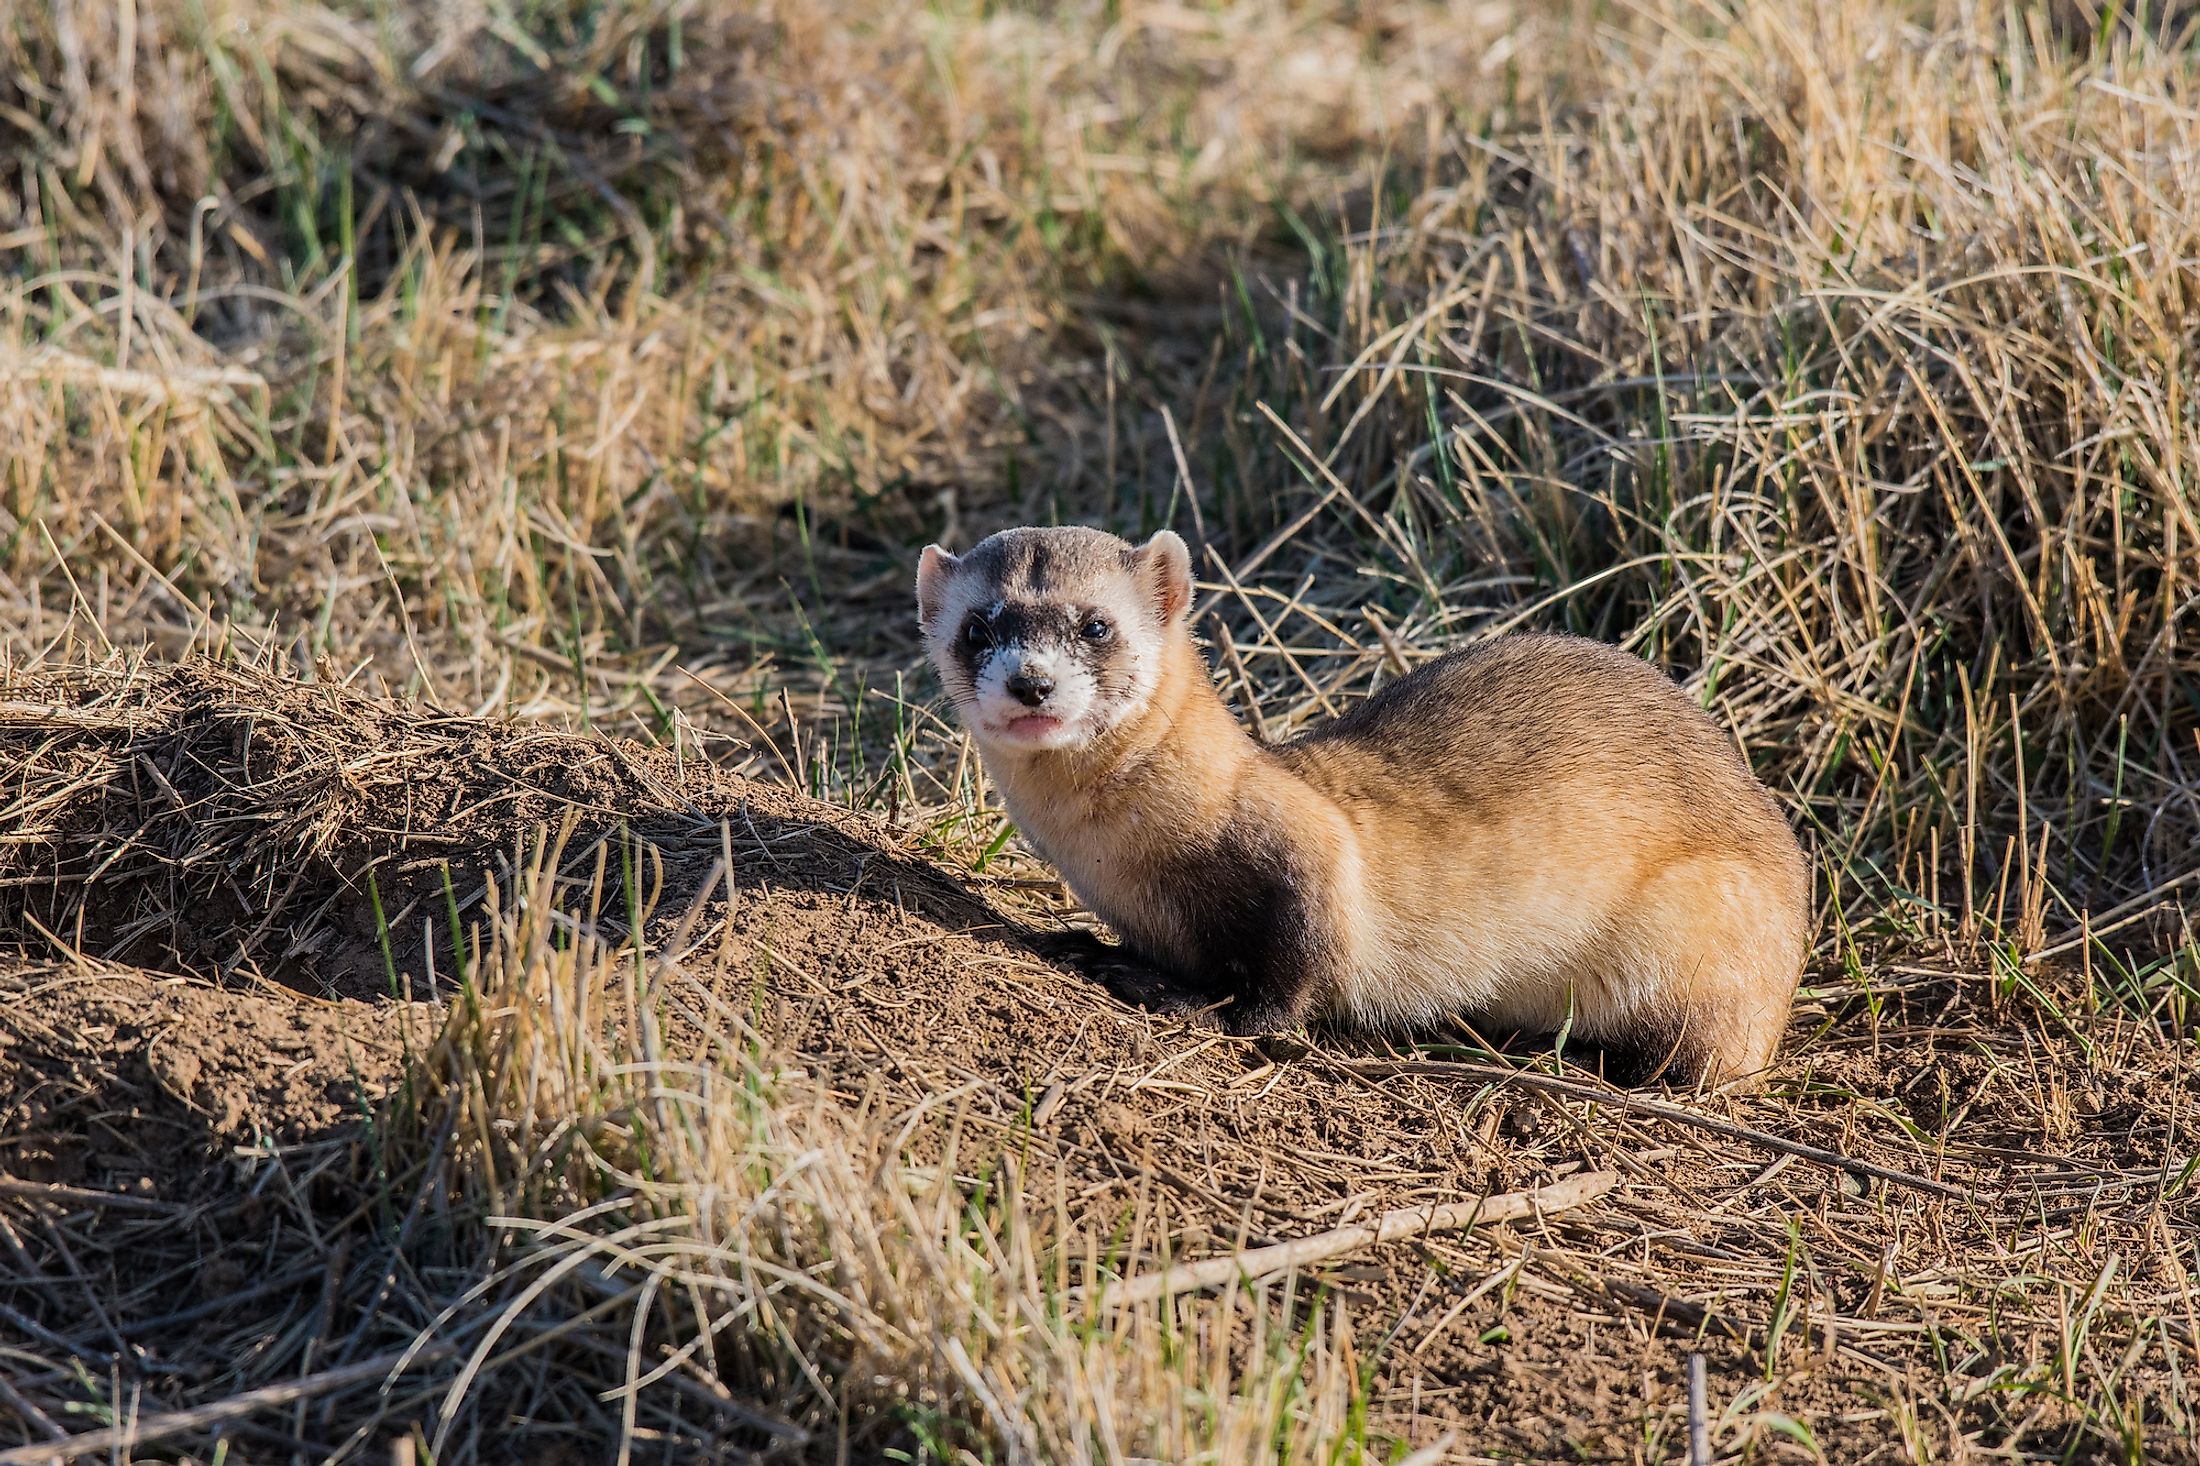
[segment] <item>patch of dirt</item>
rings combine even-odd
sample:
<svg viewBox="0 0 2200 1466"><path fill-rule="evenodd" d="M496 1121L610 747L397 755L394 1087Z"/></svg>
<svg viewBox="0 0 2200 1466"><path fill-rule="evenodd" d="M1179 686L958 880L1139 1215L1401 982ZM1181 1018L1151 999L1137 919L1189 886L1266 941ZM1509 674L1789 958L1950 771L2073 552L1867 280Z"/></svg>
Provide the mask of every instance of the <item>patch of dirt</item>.
<svg viewBox="0 0 2200 1466"><path fill-rule="evenodd" d="M231 1148L267 1144L296 1150L328 1141L368 1118L401 1074L406 1043L418 1046L430 1038L432 1015L416 1007L313 1002L211 989L197 982L102 966L43 964L0 971L0 1172L21 1181L149 1193L185 1203L226 1183L217 1161Z"/></svg>
<svg viewBox="0 0 2200 1466"><path fill-rule="evenodd" d="M22 1444L93 1426L117 1389L145 1413L220 1396L315 1362L354 1359L362 1346L390 1346L393 1332L374 1319L372 1261L350 1270L360 1206L382 1189L371 1122L403 1075L406 1050L431 1036L434 1016L417 1005L310 1001L284 990L219 990L195 980L92 962L12 961L0 954L0 1334L14 1349L0 1365L26 1406L0 1412L0 1444ZM328 1445L319 1435L249 1418L226 1427L235 1460L283 1459L301 1445Z"/></svg>
<svg viewBox="0 0 2200 1466"><path fill-rule="evenodd" d="M394 709L336 690L191 665L0 686L0 757L21 762L0 799L0 951L17 950L0 992L0 1169L21 1183L0 1197L0 1238L24 1272L0 1271L0 1302L38 1338L180 1401L325 1362L302 1341L333 1335L355 1359L433 1322L388 1242L437 1206L357 1226L392 1183L377 1175L371 1108L397 1085L481 909L534 842L556 837L575 893L609 886L606 920L635 904L658 936L687 919L723 945L726 994L828 1088L852 1098L884 1088L909 1103L957 1091L971 1127L1044 1150L1093 1218L1160 1196L1182 1255L1294 1238L1383 1210L1537 1186L1587 1168L1621 1175L1603 1202L1538 1224L1395 1243L1320 1271L1356 1315L1384 1426L1424 1443L1452 1431L1477 1454L1610 1460L1675 1457L1685 1436L1685 1356L1705 1352L1726 1449L1803 1454L1790 1423L1819 1421L1815 1448L1846 1462L1916 1450L2104 1453L2111 1433L2044 1390L2074 1308L2087 1309L2088 1353L2070 1367L2110 1371L2150 1460L2195 1460L2176 1371L2192 1372L2190 1155L2200 1096L2192 1053L2143 1025L2102 1020L2088 1038L1955 969L1861 1002L1830 976L1764 1095L1665 1098L1666 1112L1626 1106L1585 1078L1558 1094L1322 1036L1302 1053L1145 1015L1034 955L1018 925L878 823L633 744ZM208 1288L294 1276L199 1324ZM340 1433L327 1414L272 1427L276 1453ZM1791 1152L1829 1148L1915 1179L1870 1179ZM118 1261L158 1228L163 1264L133 1272Z"/></svg>

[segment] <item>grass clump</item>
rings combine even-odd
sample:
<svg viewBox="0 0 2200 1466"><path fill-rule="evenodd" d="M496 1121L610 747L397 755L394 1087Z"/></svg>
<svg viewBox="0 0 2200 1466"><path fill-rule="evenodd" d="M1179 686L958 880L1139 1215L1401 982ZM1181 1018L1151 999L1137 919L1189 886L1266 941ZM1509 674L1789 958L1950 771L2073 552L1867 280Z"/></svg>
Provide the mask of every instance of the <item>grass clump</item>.
<svg viewBox="0 0 2200 1466"><path fill-rule="evenodd" d="M1464 640L1535 626L1616 641L1675 672L1735 734L1818 856L1823 934L1785 1066L1734 1123L1856 1149L1968 1193L1965 1204L1889 1198L1653 1120L1340 1063L1220 1059L1196 1037L1100 1032L1050 1076L1023 1072L1032 1034L950 1063L924 1025L788 1039L765 1008L830 964L779 929L691 952L618 909L657 851L717 848L660 800L626 870L604 822L659 786L560 782L541 762L617 763L560 742L482 806L452 789L435 822L543 794L585 811L603 867L480 855L445 896L362 809L427 808L340 745L396 725L334 723L295 786L344 818L388 905L391 968L424 951L467 978L382 1127L434 1227L384 1237L358 1291L415 1310L367 1349L441 1339L406 1423L437 1461L473 1459L514 1419L595 1443L706 1439L797 1455L841 1434L927 1459L1359 1459L1460 1425L1466 1446L1674 1458L1691 1423L1676 1349L1718 1352L1712 1437L1731 1453L2011 1455L2177 1459L2192 1437L2191 1041L2200 1018L2200 678L2193 377L2200 61L2188 23L2116 9L1674 0L1624 7L1374 3L781 5L36 0L0 15L0 654L8 675L122 651L390 690L441 710L635 735L681 771L723 767L886 817L895 891L919 889L915 851L1026 915L1064 905L988 796L968 745L928 700L907 599L914 551L1027 519L1184 530L1201 553L1200 623L1221 685L1263 737L1283 737ZM229 708L219 726L18 783L9 936L38 965L131 961L174 932L162 971L301 982L329 912L373 926L338 844L255 845L273 714ZM1626 1194L1576 1230L1405 1252L1274 1293L1102 1317L1072 1294L1108 1272L1639 1155ZM63 1211L23 1233L49 1268L5 1303L50 1332L88 1235ZM780 921L870 892L870 854L812 886L787 885L769 821L751 861ZM258 1442L377 1448L399 1417L345 1407ZM98 841L55 816L94 764L139 821ZM1004 1114L1037 1114L1107 1093L1083 1138L1033 1151ZM1311 1071L1330 1092L1260 1129L1202 1130L1254 1094L1275 1111ZM91 723L8 711L27 770ZM455 720L418 746L463 763L506 745ZM93 1408L59 1364L18 1376L24 1399ZM887 1024L854 966L817 1000ZM877 975L938 935L862 932ZM283 906L294 849L313 858L312 920ZM1602 1381L1602 1414L1551 1405L1566 1374ZM104 930L80 887L131 884ZM332 1220L305 1185L285 1226ZM284 1333L283 1379L321 1358ZM248 1369L177 1397L270 1384ZM825 1062L860 1051L882 1088Z"/></svg>

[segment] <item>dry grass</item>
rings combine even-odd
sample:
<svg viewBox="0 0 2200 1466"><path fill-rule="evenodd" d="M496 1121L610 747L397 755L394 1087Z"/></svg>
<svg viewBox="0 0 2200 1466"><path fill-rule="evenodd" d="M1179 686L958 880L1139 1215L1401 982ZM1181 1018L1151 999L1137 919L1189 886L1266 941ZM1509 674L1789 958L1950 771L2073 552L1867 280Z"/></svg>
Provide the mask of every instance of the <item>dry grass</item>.
<svg viewBox="0 0 2200 1466"><path fill-rule="evenodd" d="M143 38L123 47L109 5L37 6L10 22L8 237L22 266L8 293L10 419L24 425L7 473L9 571L43 586L49 636L72 608L47 534L91 586L108 631L183 643L203 619L349 671L371 655L392 680L472 708L570 705L577 689L621 709L693 692L658 663L675 635L691 668L742 678L758 655L805 655L787 585L808 601L860 581L845 544L900 545L955 521L1081 502L1138 513L1159 465L1134 372L1161 372L1170 395L1217 367L1175 329L1180 309L1216 318L1220 280L1287 199L1364 175L1356 147L1431 92L1405 75L1441 62L1372 13L1357 28L1268 5L1114 25L1097 7L1051 21L979 9L890 18L801 4L733 20L694 5L539 6L526 34L488 10L435 21L401 8L370 19L297 6L137 7ZM1305 78L1287 107L1263 101L1276 74ZM1346 161L1328 169L1295 156L1310 138ZM1503 33L1495 14L1455 46Z"/></svg>
<svg viewBox="0 0 2200 1466"><path fill-rule="evenodd" d="M2187 30L2091 12L1897 4L1418 5L710 6L671 0L505 5L37 0L0 19L0 659L35 668L141 647L286 666L302 680L380 685L448 709L613 730L887 816L905 840L1035 910L1053 906L918 675L906 594L912 549L1025 518L1178 527L1200 542L1218 680L1276 738L1457 641L1520 625L1563 626L1639 649L1704 695L1815 841L1826 916L1796 1061L1753 1120L1856 1137L1897 1113L1924 1155L1946 1158L1979 1122L1941 1074L1935 1114L1888 1076L1923 1053L1979 1057L1987 1089L2033 1066L2038 1112L1992 1143L2063 1155L2089 1137L2070 1098L2144 1074L2158 1105L2117 1151L2120 1246L2048 1200L2030 1254L2021 1210L1986 1212L1914 1323L1970 1342L1900 1358L1876 1404L1797 1386L1792 1414L1835 1456L2164 1452L2191 1418L2189 1055L2200 1017L2199 431L2191 398L2200 258L2200 63ZM659 960L590 925L571 941L521 861L485 909L480 991L421 1064L418 1136L462 1112L468 1153L438 1152L458 1214L555 1217L619 1194L692 1236L609 1294L652 1346L733 1317L760 1342L740 1388L786 1418L899 1418L940 1457L1154 1459L1350 1459L1389 1411L1340 1312L1184 1305L1235 1347L1185 1347L1167 1313L1075 1322L1062 1241L1101 1217L1050 1218L1046 1178L910 1192L908 1109L848 1107L726 1016L675 1058L617 995ZM523 1407L627 1443L676 1428L662 1392L583 1405L572 1390ZM495 1265L599 1267L640 1213L614 1209ZM1720 1243L1791 1291L1799 1245L1769 1223ZM579 1171L530 1172L548 1134L613 1135ZM1790 1378L1769 1304L1751 1317L1766 1386ZM139 932L188 925L146 885ZM1129 1246L1159 1248L1172 1223L1141 1211ZM1757 1421L1723 1447L1767 1451L1781 1427ZM1907 1213L1866 1247L1921 1245ZM1668 1420L1634 1454L1677 1452ZM1876 1443L1833 1429L1868 1408ZM1655 1267L1635 1287L1691 1293Z"/></svg>

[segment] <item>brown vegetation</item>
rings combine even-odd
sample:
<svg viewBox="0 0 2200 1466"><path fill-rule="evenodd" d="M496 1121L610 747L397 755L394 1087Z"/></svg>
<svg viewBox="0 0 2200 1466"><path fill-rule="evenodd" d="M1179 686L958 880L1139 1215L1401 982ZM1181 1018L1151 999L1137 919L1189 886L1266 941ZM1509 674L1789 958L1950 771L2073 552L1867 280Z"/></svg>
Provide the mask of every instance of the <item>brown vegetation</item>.
<svg viewBox="0 0 2200 1466"><path fill-rule="evenodd" d="M146 1451L251 1460L385 1452L410 1429L436 1461L748 1447L786 1458L896 1449L924 1459L1390 1460L1392 1449L1673 1460L1687 1439L1682 1356L1707 1353L1719 1453L2186 1459L2194 1432L2193 1148L2200 818L2200 449L2191 394L2200 221L2200 61L2183 23L2062 9L1792 3L934 6L31 0L0 20L0 1452L203 1407ZM1724 719L1810 839L1821 869L1821 946L1782 1068L1763 1096L1620 1103L1577 1069L1449 1042L1378 1055L1316 1033L1303 1054L1147 1023L1017 945L1065 903L1017 847L919 674L908 588L915 547L1031 518L1188 533L1217 680L1261 737L1278 737L1459 640L1525 625L1580 630L1668 665ZM1384 1246L1248 1291L1103 1308L1095 1285L1160 1264L1610 1168L1620 1186L1565 1217ZM1927 1186L1820 1165L1797 1145L1869 1161Z"/></svg>

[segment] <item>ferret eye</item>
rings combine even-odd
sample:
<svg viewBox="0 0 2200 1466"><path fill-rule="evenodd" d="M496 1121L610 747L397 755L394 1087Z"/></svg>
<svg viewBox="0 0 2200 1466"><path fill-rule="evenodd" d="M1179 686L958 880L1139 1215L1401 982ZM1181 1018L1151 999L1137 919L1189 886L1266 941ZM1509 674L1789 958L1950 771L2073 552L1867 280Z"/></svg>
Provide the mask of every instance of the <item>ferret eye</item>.
<svg viewBox="0 0 2200 1466"><path fill-rule="evenodd" d="M966 624L963 635L965 643L974 648L982 648L990 642L990 635L987 627L982 619L974 617Z"/></svg>
<svg viewBox="0 0 2200 1466"><path fill-rule="evenodd" d="M1087 641L1098 642L1107 640L1112 634L1113 628L1107 620L1097 615L1085 621L1081 629L1081 634Z"/></svg>

